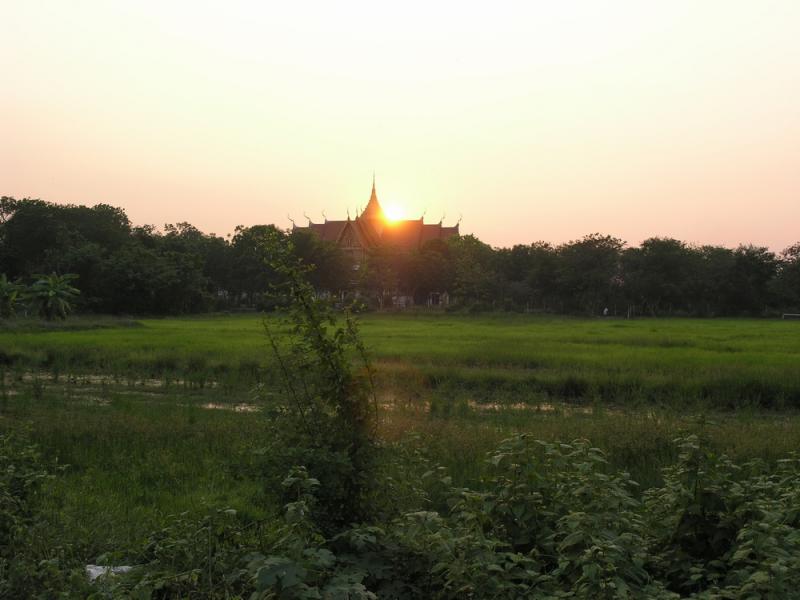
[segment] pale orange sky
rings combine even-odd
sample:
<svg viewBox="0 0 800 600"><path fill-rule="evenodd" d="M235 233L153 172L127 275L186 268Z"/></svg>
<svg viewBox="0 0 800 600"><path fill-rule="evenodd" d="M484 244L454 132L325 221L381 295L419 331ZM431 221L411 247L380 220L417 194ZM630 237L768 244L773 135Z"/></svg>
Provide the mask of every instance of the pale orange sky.
<svg viewBox="0 0 800 600"><path fill-rule="evenodd" d="M64 1L0 0L0 194L82 204L106 203L123 206L135 224L189 221L208 233L228 234L238 224L306 222L303 216L341 218L367 202L374 168L381 202L402 207L408 216L452 222L463 214L462 229L496 246L543 240L559 243L594 231L615 235L633 244L656 234L694 242L733 245L747 241L779 250L800 239L800 0L625 2L200 2L81 0Z"/></svg>

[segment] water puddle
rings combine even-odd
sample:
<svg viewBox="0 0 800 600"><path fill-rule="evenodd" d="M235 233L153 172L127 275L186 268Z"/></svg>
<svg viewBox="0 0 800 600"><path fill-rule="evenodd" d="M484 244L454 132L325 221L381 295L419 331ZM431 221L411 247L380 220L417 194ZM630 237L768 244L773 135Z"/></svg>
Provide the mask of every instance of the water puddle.
<svg viewBox="0 0 800 600"><path fill-rule="evenodd" d="M67 384L83 386L122 386L132 388L160 389L172 387L215 388L219 386L219 382L212 380L193 381L188 379L156 378L129 378L106 374L61 374L56 376L52 373L44 371L27 371L20 374L6 372L4 378L5 385L12 385L18 381L25 383L41 383L42 385Z"/></svg>
<svg viewBox="0 0 800 600"><path fill-rule="evenodd" d="M581 414L591 415L598 411L594 406L544 402L533 403L517 402L516 403L478 402L470 399L467 403L470 408L479 412L504 411L514 411L538 413ZM620 410L603 406L598 410L604 414L621 414Z"/></svg>
<svg viewBox="0 0 800 600"><path fill-rule="evenodd" d="M246 403L230 404L224 404L209 402L201 405L202 408L210 410L226 410L241 413L248 413L259 412L261 408L253 404Z"/></svg>

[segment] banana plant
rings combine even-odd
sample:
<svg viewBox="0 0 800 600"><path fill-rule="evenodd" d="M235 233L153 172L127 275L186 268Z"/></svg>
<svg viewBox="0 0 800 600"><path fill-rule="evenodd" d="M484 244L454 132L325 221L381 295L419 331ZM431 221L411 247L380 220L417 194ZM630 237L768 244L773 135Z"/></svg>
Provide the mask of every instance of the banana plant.
<svg viewBox="0 0 800 600"><path fill-rule="evenodd" d="M14 315L16 304L20 298L22 287L18 284L9 280L5 274L0 274L0 318L8 318Z"/></svg>
<svg viewBox="0 0 800 600"><path fill-rule="evenodd" d="M72 274L58 275L52 274L50 275L35 275L36 280L25 292L25 297L33 306L41 318L51 321L57 318L64 320L72 309L72 303L80 291L70 284L79 276Z"/></svg>

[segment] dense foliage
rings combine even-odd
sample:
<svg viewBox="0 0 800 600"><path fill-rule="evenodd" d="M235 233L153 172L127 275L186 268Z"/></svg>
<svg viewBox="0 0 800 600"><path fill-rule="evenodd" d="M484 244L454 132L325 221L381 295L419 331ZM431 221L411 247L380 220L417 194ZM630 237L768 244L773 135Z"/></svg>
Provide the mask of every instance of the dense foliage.
<svg viewBox="0 0 800 600"><path fill-rule="evenodd" d="M740 465L712 452L697 434L679 438L680 460L664 471L664 485L639 493L629 475L609 468L604 454L581 439L568 444L539 442L522 435L509 438L487 456L488 473L479 489L454 488L443 468L410 459L409 446L389 447L395 459L394 477L380 476L378 482L400 499L389 514L383 501L378 512L325 533L317 509L328 493L304 466L291 467L281 483L286 501L283 517L274 523L249 524L230 509L216 509L199 518L178 514L162 529L145 534L141 545L98 558L103 562L124 559L135 563L129 575L103 575L92 587L65 550L37 547L36 526L45 523L34 492L49 475L34 449L4 435L0 437L0 528L0 594L10 597L175 598L650 598L796 598L800 577L800 458L790 456L771 469L759 461Z"/></svg>
<svg viewBox="0 0 800 600"><path fill-rule="evenodd" d="M82 567L71 554L68 547L43 547L37 543L48 523L42 512L40 493L45 482L54 476L55 467L45 465L37 449L18 434L0 434L0 598L73 598L89 591Z"/></svg>
<svg viewBox="0 0 800 600"><path fill-rule="evenodd" d="M800 242L778 254L760 246L742 245L734 249L717 246L695 246L670 238L650 238L635 248L614 237L594 234L556 246L544 242L494 249L471 235L429 243L409 254L385 246L372 251L357 277L335 244L324 243L305 231L283 232L272 225L240 226L229 239L201 232L187 223L166 226L162 232L151 226L133 226L122 209L102 204L91 207L53 204L38 200L5 198L0 201L0 272L6 276L0 284L0 314L9 314L10 283L30 283L37 273L78 275L76 285L81 291L80 306L84 311L139 314L176 314L268 305L267 292L281 277L272 268L265 268L261 240L265 234L279 235L292 240L295 255L313 268L308 277L317 290L336 295L358 294L376 307L392 307L392 297L409 296L419 305L426 305L431 295L447 292L453 306L484 310L531 310L564 313L601 314L607 307L615 315L759 315L800 311Z"/></svg>
<svg viewBox="0 0 800 600"><path fill-rule="evenodd" d="M181 314L248 306L263 307L269 286L277 280L277 274L267 266L259 242L266 233L279 231L273 226L239 227L230 239L203 233L187 223L167 225L162 232L151 226L133 227L123 210L102 204L91 207L54 204L36 200L3 197L0 203L0 272L6 276L0 282L0 310L6 313L10 295L9 283L25 284L40 280L39 273L76 275L73 285L81 291L79 307L85 311L120 314ZM300 232L291 235L298 257L318 267L311 281L320 287L329 286L332 278L343 269L339 253L332 247Z"/></svg>

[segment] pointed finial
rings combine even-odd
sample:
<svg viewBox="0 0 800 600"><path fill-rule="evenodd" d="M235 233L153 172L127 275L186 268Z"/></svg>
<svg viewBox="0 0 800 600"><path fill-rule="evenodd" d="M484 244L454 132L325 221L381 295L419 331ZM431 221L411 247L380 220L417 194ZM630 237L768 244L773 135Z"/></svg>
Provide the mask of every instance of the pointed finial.
<svg viewBox="0 0 800 600"><path fill-rule="evenodd" d="M324 210L322 212L323 219L324 217L325 222L327 222L327 217Z"/></svg>
<svg viewBox="0 0 800 600"><path fill-rule="evenodd" d="M370 198L370 200L368 204L372 202L377 202L376 186L375 181L375 174L373 171L373 181L371 193Z"/></svg>
<svg viewBox="0 0 800 600"><path fill-rule="evenodd" d="M350 218L350 211L348 206L347 211L347 219L349 222Z"/></svg>

